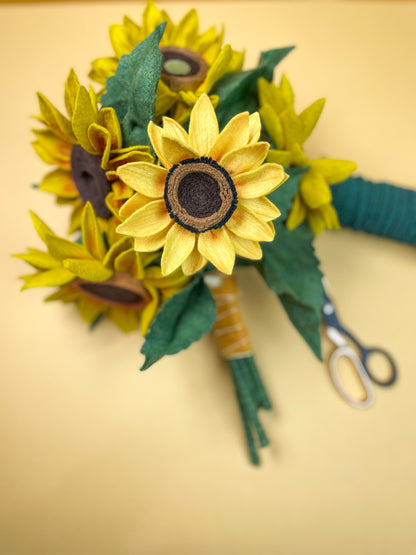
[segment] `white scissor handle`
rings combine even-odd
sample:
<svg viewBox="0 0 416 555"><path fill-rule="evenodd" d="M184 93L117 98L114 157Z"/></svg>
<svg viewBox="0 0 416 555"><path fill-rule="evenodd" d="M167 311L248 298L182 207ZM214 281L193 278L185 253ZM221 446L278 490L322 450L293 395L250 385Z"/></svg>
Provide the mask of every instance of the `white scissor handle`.
<svg viewBox="0 0 416 555"><path fill-rule="evenodd" d="M343 345L338 347L337 347L330 357L329 362L329 368L332 380L338 392L349 405L355 408L362 409L367 408L373 404L375 399L374 390L369 377L357 353L347 345ZM338 363L341 356L349 359L357 372L363 387L366 393L366 398L362 401L356 399L350 395L345 388L338 371Z"/></svg>

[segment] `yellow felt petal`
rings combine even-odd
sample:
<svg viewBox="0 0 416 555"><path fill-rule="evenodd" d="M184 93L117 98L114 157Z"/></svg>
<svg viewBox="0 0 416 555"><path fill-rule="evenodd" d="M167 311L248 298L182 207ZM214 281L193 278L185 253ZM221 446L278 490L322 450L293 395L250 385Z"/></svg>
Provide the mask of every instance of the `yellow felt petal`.
<svg viewBox="0 0 416 555"><path fill-rule="evenodd" d="M171 219L167 210L164 200L154 200L135 212L126 220L117 227L117 232L121 234L128 235L134 237L147 237L155 234L161 231L167 227L171 221Z"/></svg>
<svg viewBox="0 0 416 555"><path fill-rule="evenodd" d="M228 275L232 273L235 261L235 252L226 229L222 228L207 231L199 235L198 242L198 249L201 255L209 261L220 271Z"/></svg>
<svg viewBox="0 0 416 555"><path fill-rule="evenodd" d="M83 244L90 254L96 259L101 260L104 258L106 252L106 248L103 237L98 224L92 205L88 201L83 211L81 228L82 230L82 238Z"/></svg>
<svg viewBox="0 0 416 555"><path fill-rule="evenodd" d="M252 144L256 143L259 139L261 134L261 121L259 112L255 112L249 116L249 137L248 144Z"/></svg>
<svg viewBox="0 0 416 555"><path fill-rule="evenodd" d="M299 192L295 194L292 205L292 207L287 218L286 225L289 230L292 230L299 226L305 219L307 215L307 208L303 201Z"/></svg>
<svg viewBox="0 0 416 555"><path fill-rule="evenodd" d="M291 166L292 160L292 155L290 151L284 150L280 150L270 149L267 156L267 161L272 163L276 163L285 167Z"/></svg>
<svg viewBox="0 0 416 555"><path fill-rule="evenodd" d="M117 307L109 307L106 312L106 315L116 324L119 329L125 333L129 333L137 330L139 323L139 316L137 311L129 309L124 309Z"/></svg>
<svg viewBox="0 0 416 555"><path fill-rule="evenodd" d="M93 148L88 137L88 126L96 122L96 111L92 105L90 96L86 88L80 85L75 103L72 119L72 124L73 130L79 144L88 152L92 154L96 153Z"/></svg>
<svg viewBox="0 0 416 555"><path fill-rule="evenodd" d="M112 245L105 255L103 260L103 264L105 267L112 268L114 267L114 262L121 253L132 248L132 240L128 237L124 237Z"/></svg>
<svg viewBox="0 0 416 555"><path fill-rule="evenodd" d="M145 336L150 326L153 321L159 306L159 294L157 290L151 286L147 286L146 288L151 297L150 301L143 309L140 316L140 329L143 336Z"/></svg>
<svg viewBox="0 0 416 555"><path fill-rule="evenodd" d="M23 260L32 266L38 269L47 270L51 269L60 265L58 261L48 253L35 249L30 248L27 253L21 254L15 254L12 256Z"/></svg>
<svg viewBox="0 0 416 555"><path fill-rule="evenodd" d="M325 222L323 217L319 209L315 210L308 211L307 218L307 222L310 228L315 235L320 234L325 228Z"/></svg>
<svg viewBox="0 0 416 555"><path fill-rule="evenodd" d="M187 12L176 27L172 36L172 42L177 46L192 48L198 33L199 24L198 17L197 13L195 9L192 9L188 12Z"/></svg>
<svg viewBox="0 0 416 555"><path fill-rule="evenodd" d="M266 223L258 219L251 211L238 204L237 208L231 217L225 225L229 229L238 236L247 239L257 241L272 241L274 237L274 228Z"/></svg>
<svg viewBox="0 0 416 555"><path fill-rule="evenodd" d="M22 288L22 290L34 287L54 286L58 286L63 285L70 282L75 278L74 273L67 269L60 266L46 271L42 271L32 275L28 276L24 276L20 277L25 281L25 283Z"/></svg>
<svg viewBox="0 0 416 555"><path fill-rule="evenodd" d="M98 83L105 84L108 77L114 75L116 71L118 63L117 58L113 57L102 57L94 60L91 64L91 70L89 74L90 78Z"/></svg>
<svg viewBox="0 0 416 555"><path fill-rule="evenodd" d="M292 106L288 106L285 110L280 113L279 117L283 128L285 139L285 148L289 148L292 143L302 144L303 138L303 126L300 119L296 114Z"/></svg>
<svg viewBox="0 0 416 555"><path fill-rule="evenodd" d="M72 258L87 259L91 258L91 256L84 246L79 244L57 236L55 235L50 235L46 234L44 240L50 253L56 260L63 260L66 258Z"/></svg>
<svg viewBox="0 0 416 555"><path fill-rule="evenodd" d="M267 222L275 219L280 216L281 212L270 200L265 197L261 197L257 198L247 199L245 200L243 199L239 201L240 206L243 206L252 212L257 217L263 221Z"/></svg>
<svg viewBox="0 0 416 555"><path fill-rule="evenodd" d="M131 50L131 46L127 37L124 29L122 25L113 24L109 28L109 32L111 44L118 59L122 56L128 54Z"/></svg>
<svg viewBox="0 0 416 555"><path fill-rule="evenodd" d="M185 144L189 144L189 136L185 129L174 120L168 117L163 117L163 136L165 136L183 143Z"/></svg>
<svg viewBox="0 0 416 555"><path fill-rule="evenodd" d="M87 136L90 147L95 154L101 155L101 167L106 170L110 154L112 143L111 135L109 131L102 126L95 123L91 123L87 129Z"/></svg>
<svg viewBox="0 0 416 555"><path fill-rule="evenodd" d="M84 295L80 295L76 303L77 308L79 312L82 317L87 323L92 324L105 310L104 304L94 299L88 297Z"/></svg>
<svg viewBox="0 0 416 555"><path fill-rule="evenodd" d="M40 189L47 192L55 194L60 197L70 199L80 196L73 180L70 172L62 169L58 169L46 174L39 186Z"/></svg>
<svg viewBox="0 0 416 555"><path fill-rule="evenodd" d="M282 166L277 164L267 163L252 171L240 174L234 178L234 183L236 187L238 198L245 199L255 198L268 194L273 191L283 183L287 177Z"/></svg>
<svg viewBox="0 0 416 555"><path fill-rule="evenodd" d="M122 145L122 138L120 125L116 114L114 109L110 107L102 107L98 113L98 124L108 130L110 134L111 138L111 150L121 149Z"/></svg>
<svg viewBox="0 0 416 555"><path fill-rule="evenodd" d="M232 51L230 45L226 44L222 49L208 71L205 79L203 83L198 87L197 92L198 96L204 92L209 93L213 85L217 81L224 75L229 72L229 67L232 57Z"/></svg>
<svg viewBox="0 0 416 555"><path fill-rule="evenodd" d="M161 270L163 275L165 276L171 273L178 268L193 250L195 243L195 234L185 229L176 222L171 228L167 234L166 241L161 260Z"/></svg>
<svg viewBox="0 0 416 555"><path fill-rule="evenodd" d="M351 161L331 159L325 159L309 160L308 165L313 169L320 173L328 184L335 184L348 178L356 169L356 163Z"/></svg>
<svg viewBox="0 0 416 555"><path fill-rule="evenodd" d="M50 228L33 212L31 210L30 213L34 227L37 233L44 243L46 238L46 237L50 235L54 235L54 234Z"/></svg>
<svg viewBox="0 0 416 555"><path fill-rule="evenodd" d="M206 94L202 94L195 105L191 113L189 129L189 135L190 145L200 156L207 156L211 148L218 136L218 123L215 111L209 98Z"/></svg>
<svg viewBox="0 0 416 555"><path fill-rule="evenodd" d="M260 109L260 114L265 128L267 132L277 149L285 149L286 145L285 136L282 124L279 116L273 109L271 105L267 103L263 105Z"/></svg>
<svg viewBox="0 0 416 555"><path fill-rule="evenodd" d="M283 74L281 80L279 87L283 97L285 100L287 104L294 104L294 93L289 81L286 76L287 75Z"/></svg>
<svg viewBox="0 0 416 555"><path fill-rule="evenodd" d="M102 263L96 260L83 260L72 258L68 258L63 261L63 266L77 276L88 281L104 281L108 279L112 276L113 272L111 269L104 267Z"/></svg>
<svg viewBox="0 0 416 555"><path fill-rule="evenodd" d="M48 159L47 163L50 163L49 159L53 160L61 166L70 162L71 151L73 145L67 140L63 140L55 135L49 129L35 130L33 132L38 140L35 144L41 148L38 154L43 155L45 152Z"/></svg>
<svg viewBox="0 0 416 555"><path fill-rule="evenodd" d="M231 151L239 148L245 145L249 142L249 133L250 121L248 112L243 112L233 117L218 136L211 148L208 155L218 162L220 163L224 155Z"/></svg>
<svg viewBox="0 0 416 555"><path fill-rule="evenodd" d="M262 106L268 103L272 106L273 110L278 114L286 108L287 104L281 92L274 83L271 83L261 76L258 81L258 92L260 104Z"/></svg>
<svg viewBox="0 0 416 555"><path fill-rule="evenodd" d="M302 199L307 206L312 209L315 209L324 204L329 203L332 199L332 195L329 187L322 174L318 171L314 169L310 169L301 179L299 186L299 190L301 194Z"/></svg>
<svg viewBox="0 0 416 555"><path fill-rule="evenodd" d="M133 248L132 248L120 253L114 262L114 269L118 272L122 272L130 274L137 279L142 279L144 276L144 270L142 262L140 255L137 254Z"/></svg>
<svg viewBox="0 0 416 555"><path fill-rule="evenodd" d="M207 263L207 259L199 253L198 247L199 239L195 244L194 248L190 254L184 261L182 264L182 270L185 275L188 276L192 275L201 270Z"/></svg>
<svg viewBox="0 0 416 555"><path fill-rule="evenodd" d="M75 102L76 95L79 87L80 86L75 71L71 69L65 84L65 105L69 116L71 117L72 115Z"/></svg>
<svg viewBox="0 0 416 555"><path fill-rule="evenodd" d="M162 144L163 152L165 157L168 161L170 165L174 165L186 159L199 158L199 154L189 146L176 140L171 139L167 137L162 136Z"/></svg>
<svg viewBox="0 0 416 555"><path fill-rule="evenodd" d="M117 170L117 174L126 184L139 193L147 197L156 198L162 198L164 195L165 182L167 177L168 172L165 168L146 162L136 162L120 166Z"/></svg>
<svg viewBox="0 0 416 555"><path fill-rule="evenodd" d="M161 231L153 235L145 237L134 237L134 247L136 251L141 252L153 252L158 250L165 244L167 235L169 231L173 224L173 220L171 220L171 224Z"/></svg>
<svg viewBox="0 0 416 555"><path fill-rule="evenodd" d="M152 122L149 122L148 129L148 134L154 150L158 159L162 163L164 167L169 169L172 165L166 158L163 151L162 146L162 138L163 130Z"/></svg>
<svg viewBox="0 0 416 555"><path fill-rule="evenodd" d="M59 137L72 143L76 143L76 140L71 126L71 122L60 113L42 94L38 93L39 106L44 120L49 128Z"/></svg>
<svg viewBox="0 0 416 555"><path fill-rule="evenodd" d="M228 172L232 176L251 171L259 167L267 156L269 145L267 142L257 142L259 143L244 146L228 153L223 158L221 164Z"/></svg>
<svg viewBox="0 0 416 555"><path fill-rule="evenodd" d="M121 220L125 220L135 212L149 203L152 199L143 195L139 193L135 193L132 197L127 200L121 207L119 211L119 215Z"/></svg>
<svg viewBox="0 0 416 555"><path fill-rule="evenodd" d="M336 211L331 204L326 204L314 210L309 211L307 216L307 220L308 224L316 236L325 229L339 229L340 225Z"/></svg>
<svg viewBox="0 0 416 555"><path fill-rule="evenodd" d="M52 294L48 296L44 299L45 302L58 301L65 303L69 303L76 302L80 296L80 292L75 288L71 287L71 282L69 284L62 286L56 291Z"/></svg>
<svg viewBox="0 0 416 555"><path fill-rule="evenodd" d="M299 114L299 118L302 124L303 128L303 136L302 143L309 137L317 123L322 112L325 102L325 98L319 99L309 106Z"/></svg>
<svg viewBox="0 0 416 555"><path fill-rule="evenodd" d="M165 20L164 16L162 11L157 8L153 0L148 0L146 7L143 13L143 31L146 37L155 30L155 28Z"/></svg>
<svg viewBox="0 0 416 555"><path fill-rule="evenodd" d="M229 231L229 236L234 249L236 254L239 256L253 260L258 260L262 258L262 250L258 242L242 238Z"/></svg>
<svg viewBox="0 0 416 555"><path fill-rule="evenodd" d="M163 276L160 266L151 265L145 268L145 277L143 281L146 287L149 285L159 288L170 288L174 287L177 288L183 287L189 282L189 278L184 275L181 269L179 269L166 276Z"/></svg>

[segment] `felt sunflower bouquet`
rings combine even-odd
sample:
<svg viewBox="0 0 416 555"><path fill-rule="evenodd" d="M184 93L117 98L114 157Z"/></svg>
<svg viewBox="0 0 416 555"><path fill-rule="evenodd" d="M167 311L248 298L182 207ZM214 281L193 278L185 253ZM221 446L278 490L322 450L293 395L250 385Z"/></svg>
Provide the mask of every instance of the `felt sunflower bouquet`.
<svg viewBox="0 0 416 555"><path fill-rule="evenodd" d="M321 313L324 300L322 277L313 247L313 237L324 229L340 228L337 211L333 204L332 186L349 178L356 165L351 161L309 158L303 147L320 117L325 101L321 98L298 114L290 81L282 74L279 86L273 82L275 68L293 47L280 48L262 53L256 68L242 70L244 54L223 43L223 33L213 28L201 31L195 10L189 11L177 25L149 0L140 25L125 17L122 24L109 27L114 55L92 61L90 76L96 85L86 88L71 69L64 87L66 113L61 113L46 97L39 93L40 116L33 146L41 159L52 167L39 184L39 190L55 195L57 204L72 206L68 232L73 239L58 236L34 213L33 226L46 247L17 255L36 270L25 277L23 289L42 286L56 288L45 300L75 304L83 319L92 327L107 316L124 332L139 330L144 337L142 370L146 370L165 355L174 355L209 332L232 373L252 461L258 463L257 447L269 443L258 417L258 409L271 407L257 368L248 334L239 308L236 275L242 266L252 265L281 302L291 321L319 358Z"/></svg>

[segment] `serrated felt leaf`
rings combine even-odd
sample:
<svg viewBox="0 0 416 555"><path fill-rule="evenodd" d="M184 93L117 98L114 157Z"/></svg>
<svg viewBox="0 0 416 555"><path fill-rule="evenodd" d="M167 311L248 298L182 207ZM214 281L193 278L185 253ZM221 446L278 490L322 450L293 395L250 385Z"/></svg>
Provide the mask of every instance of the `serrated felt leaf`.
<svg viewBox="0 0 416 555"><path fill-rule="evenodd" d="M267 197L277 206L281 213L281 217L276 221L282 224L285 220L292 205L292 201L294 196L298 190L300 180L304 174L309 169L306 167L298 167L294 168L289 168L285 170L289 177L283 184L270 194Z"/></svg>
<svg viewBox="0 0 416 555"><path fill-rule="evenodd" d="M229 120L234 116L244 111L248 111L251 113L258 110L257 86L257 82L260 77L272 80L274 67L294 48L290 47L265 52L261 54L258 66L252 70L230 73L221 78L214 86L211 92L219 97L219 104L216 112L220 128L224 127Z"/></svg>
<svg viewBox="0 0 416 555"><path fill-rule="evenodd" d="M147 130L148 123L153 120L156 97L156 90L160 77L162 57L159 51L159 43L164 31L166 23L162 23L144 40L137 45L129 54L121 57L115 75L107 79L107 91L102 98L102 105L114 108L121 125L124 146L143 145L150 145Z"/></svg>
<svg viewBox="0 0 416 555"><path fill-rule="evenodd" d="M278 295L291 321L319 359L322 359L320 337L321 312L324 300L324 295L322 283L322 274L319 268L319 262L315 255L312 243L313 235L307 225L300 226L291 232L284 225L278 225L276 231L276 236L272 243L263 243L263 258L261 272L269 288Z"/></svg>
<svg viewBox="0 0 416 555"><path fill-rule="evenodd" d="M172 355L186 348L210 331L216 317L216 311L215 302L208 288L200 276L184 289L163 304L147 334L141 351L146 358L141 370L146 370L165 355Z"/></svg>

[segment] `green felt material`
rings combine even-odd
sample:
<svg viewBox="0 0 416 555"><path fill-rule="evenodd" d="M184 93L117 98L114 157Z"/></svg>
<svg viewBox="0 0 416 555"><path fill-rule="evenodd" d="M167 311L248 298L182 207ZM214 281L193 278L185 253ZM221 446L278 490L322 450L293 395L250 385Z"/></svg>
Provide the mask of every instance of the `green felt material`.
<svg viewBox="0 0 416 555"><path fill-rule="evenodd" d="M147 130L148 123L153 120L157 86L160 78L162 56L159 51L159 43L164 31L166 23L162 23L144 40L135 47L130 54L121 57L115 75L107 79L107 91L102 98L102 105L114 108L121 125L124 146L143 145L150 145Z"/></svg>
<svg viewBox="0 0 416 555"><path fill-rule="evenodd" d="M141 351L146 357L141 370L146 370L165 355L172 355L186 348L211 330L216 317L216 306L213 298L201 275L199 275L184 289L163 304L147 334Z"/></svg>
<svg viewBox="0 0 416 555"><path fill-rule="evenodd" d="M261 268L261 272L267 284L279 297L290 319L318 358L322 361L320 328L321 320L321 311L324 301L322 281L322 274L319 268L319 262L314 253L314 249L312 244L313 234L307 225L303 224L291 232L283 225L276 225L276 236L272 243L263 243L263 258Z"/></svg>
<svg viewBox="0 0 416 555"><path fill-rule="evenodd" d="M258 446L262 447L267 446L269 442L265 432L258 418L257 412L260 407L270 411L271 405L266 392L253 357L247 357L245 358L228 360L228 362L231 368L235 387L244 427L251 460L256 466L260 462L257 450Z"/></svg>
<svg viewBox="0 0 416 555"><path fill-rule="evenodd" d="M270 194L267 197L279 208L281 215L276 221L276 225L281 225L286 219L292 205L292 201L294 196L298 190L300 180L305 172L308 170L308 167L296 167L292 168L285 168L285 172L290 176L283 184Z"/></svg>
<svg viewBox="0 0 416 555"><path fill-rule="evenodd" d="M212 93L219 96L220 101L216 112L220 128L224 127L229 120L238 113L246 111L252 113L258 110L257 83L259 77L263 77L269 80L273 79L273 72L275 67L294 47L287 47L268 51L261 54L258 66L251 70L232 73L226 75L217 82L212 89Z"/></svg>

